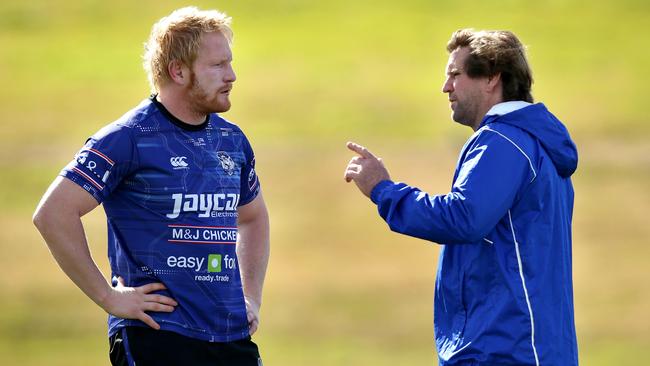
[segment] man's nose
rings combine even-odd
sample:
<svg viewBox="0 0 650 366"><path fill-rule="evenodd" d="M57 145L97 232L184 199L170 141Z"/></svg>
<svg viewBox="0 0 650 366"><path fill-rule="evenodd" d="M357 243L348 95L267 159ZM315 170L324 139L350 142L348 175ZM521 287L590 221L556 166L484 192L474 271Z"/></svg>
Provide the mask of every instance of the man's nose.
<svg viewBox="0 0 650 366"><path fill-rule="evenodd" d="M230 64L228 71L225 76L225 81L228 82L234 82L236 79L236 75L232 66Z"/></svg>
<svg viewBox="0 0 650 366"><path fill-rule="evenodd" d="M443 84L442 88L442 92L445 93L451 93L453 90L453 85L448 77Z"/></svg>

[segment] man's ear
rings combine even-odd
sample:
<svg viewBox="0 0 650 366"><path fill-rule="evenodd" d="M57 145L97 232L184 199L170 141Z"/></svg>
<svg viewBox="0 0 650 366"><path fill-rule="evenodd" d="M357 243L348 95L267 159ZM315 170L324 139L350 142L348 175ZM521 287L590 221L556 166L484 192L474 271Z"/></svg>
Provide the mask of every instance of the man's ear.
<svg viewBox="0 0 650 366"><path fill-rule="evenodd" d="M489 77L488 78L486 86L486 90L489 92L494 92L497 88L501 86L501 73L498 73L494 75Z"/></svg>
<svg viewBox="0 0 650 366"><path fill-rule="evenodd" d="M182 85L186 85L190 82L189 68L182 63L178 60L172 60L168 65L168 72L171 79L174 83Z"/></svg>

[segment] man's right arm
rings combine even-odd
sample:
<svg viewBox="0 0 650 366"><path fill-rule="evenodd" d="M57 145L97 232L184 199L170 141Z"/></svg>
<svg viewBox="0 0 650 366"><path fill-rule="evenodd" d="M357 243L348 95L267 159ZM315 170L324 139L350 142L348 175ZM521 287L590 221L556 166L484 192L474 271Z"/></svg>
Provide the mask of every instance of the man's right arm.
<svg viewBox="0 0 650 366"><path fill-rule="evenodd" d="M134 288L124 286L121 282L114 288L106 280L92 258L85 236L81 217L98 206L98 202L91 195L78 185L68 179L59 176L53 182L41 200L33 216L33 222L40 232L56 261L69 278L91 299L107 312L121 318L138 319L156 330L161 327L144 311L171 312L177 304L174 300L168 297L150 293L164 289L163 283L153 283Z"/></svg>
<svg viewBox="0 0 650 366"><path fill-rule="evenodd" d="M512 207L519 192L532 182L535 174L525 154L506 137L487 129L477 137L472 146L464 155L451 191L443 195L431 195L407 184L384 181L378 184L371 193L371 199L378 207L379 213L393 231L439 243L450 244L461 244L477 242L485 238L506 215Z"/></svg>

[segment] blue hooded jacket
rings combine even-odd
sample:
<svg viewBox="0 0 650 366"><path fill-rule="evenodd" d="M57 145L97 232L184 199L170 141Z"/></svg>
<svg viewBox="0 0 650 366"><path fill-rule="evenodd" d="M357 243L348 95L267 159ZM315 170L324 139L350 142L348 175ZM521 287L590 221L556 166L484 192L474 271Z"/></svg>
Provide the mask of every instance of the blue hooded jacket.
<svg viewBox="0 0 650 366"><path fill-rule="evenodd" d="M577 150L564 125L541 104L506 102L494 106L462 149L455 173L451 192L445 195L430 195L406 184L383 180L372 190L371 199L393 231L443 244L439 259L434 302L434 330L440 365L556 365L567 366L579 364L574 319L572 272L571 226L574 196L570 177L577 168Z"/></svg>

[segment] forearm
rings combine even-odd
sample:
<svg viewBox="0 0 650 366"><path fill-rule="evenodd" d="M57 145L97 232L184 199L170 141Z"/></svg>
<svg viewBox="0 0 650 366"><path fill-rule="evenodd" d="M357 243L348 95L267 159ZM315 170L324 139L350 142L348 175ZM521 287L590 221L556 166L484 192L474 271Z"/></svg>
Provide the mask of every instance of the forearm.
<svg viewBox="0 0 650 366"><path fill-rule="evenodd" d="M174 299L154 293L165 288L163 283L151 283L137 287L126 287L120 277L115 288L108 283L93 260L89 250L81 220L82 216L94 209L99 203L78 185L62 177L57 177L41 200L33 217L33 222L40 232L58 264L73 282L91 299L107 312L117 317L128 319L137 319L155 329L160 329L160 325L146 312L172 312L177 303Z"/></svg>
<svg viewBox="0 0 650 366"><path fill-rule="evenodd" d="M33 222L41 234L55 259L65 273L89 298L102 307L103 302L110 292L111 288L93 260L89 250L81 220L82 216L96 207L98 203L79 187L59 176L50 187L39 204L33 218Z"/></svg>
<svg viewBox="0 0 650 366"><path fill-rule="evenodd" d="M482 238L484 228L481 224L484 220L476 212L472 205L462 194L454 193L432 196L415 188L402 183L395 183L388 181L383 181L373 190L372 199L378 206L379 213L393 231L434 242L447 244L472 242Z"/></svg>
<svg viewBox="0 0 650 366"><path fill-rule="evenodd" d="M261 305L263 285L268 264L270 249L269 226L269 219L265 209L263 213L258 215L252 219L239 223L239 236L237 246L237 253L240 266L240 272L242 280L244 295L257 303L257 305Z"/></svg>
<svg viewBox="0 0 650 366"><path fill-rule="evenodd" d="M103 303L111 288L94 261L90 253L81 221L79 217L75 218L53 213L35 222L51 252L60 267L73 282L94 302L103 307Z"/></svg>

